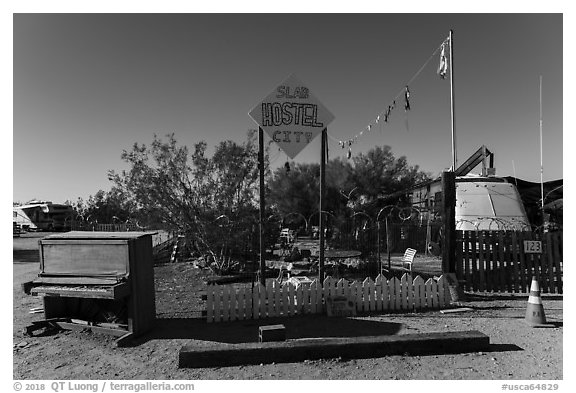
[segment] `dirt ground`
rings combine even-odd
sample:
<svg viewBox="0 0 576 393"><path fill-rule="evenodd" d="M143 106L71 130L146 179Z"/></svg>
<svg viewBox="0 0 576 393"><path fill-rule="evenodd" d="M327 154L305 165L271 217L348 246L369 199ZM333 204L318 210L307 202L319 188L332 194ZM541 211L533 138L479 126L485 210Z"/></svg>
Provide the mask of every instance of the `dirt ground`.
<svg viewBox="0 0 576 393"><path fill-rule="evenodd" d="M226 323L208 324L200 318L203 303L199 294L204 291L207 272L184 262L155 267L156 303L156 325L152 331L137 339L132 347L118 348L112 337L83 331L68 331L33 337L24 336L23 329L33 321L42 319L44 314L30 314L30 309L42 306L42 298L24 294L20 285L37 277L38 268L37 254L26 250L36 250L39 234L27 234L20 238L14 238L13 281L13 378L27 380L44 379L91 380L155 380L282 379L287 380L338 379L459 380L563 380L563 295L541 295L550 328L531 328L524 321L527 303L527 295L481 293L469 294L465 306L474 309L468 312L443 314L438 311L411 313L390 313L342 319L331 319L317 315L283 319L289 339L316 337L337 337L477 330L490 336L490 351L460 354L417 356L410 355L350 360L341 358L293 363L198 369L178 369L178 352L184 346L206 346L257 341L258 326L264 321L239 321Z"/></svg>

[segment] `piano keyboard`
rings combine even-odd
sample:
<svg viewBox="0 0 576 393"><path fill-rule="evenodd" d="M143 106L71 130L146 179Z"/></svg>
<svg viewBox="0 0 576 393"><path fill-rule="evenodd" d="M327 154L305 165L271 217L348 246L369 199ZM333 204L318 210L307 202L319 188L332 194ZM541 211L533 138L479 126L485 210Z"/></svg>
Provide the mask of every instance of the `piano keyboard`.
<svg viewBox="0 0 576 393"><path fill-rule="evenodd" d="M119 299L129 295L129 289L127 283L120 283L115 285L105 286L80 286L68 285L64 286L52 285L45 285L37 286L31 289L32 295L39 295L54 296L69 297L92 298Z"/></svg>

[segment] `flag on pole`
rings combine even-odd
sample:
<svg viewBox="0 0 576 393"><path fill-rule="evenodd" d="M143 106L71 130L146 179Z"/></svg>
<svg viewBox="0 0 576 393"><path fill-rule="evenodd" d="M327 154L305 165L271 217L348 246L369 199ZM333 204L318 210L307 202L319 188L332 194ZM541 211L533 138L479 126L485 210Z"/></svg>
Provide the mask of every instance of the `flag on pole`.
<svg viewBox="0 0 576 393"><path fill-rule="evenodd" d="M410 94L408 86L406 86L405 89L405 106L405 111L411 110L410 109L410 105L409 100Z"/></svg>
<svg viewBox="0 0 576 393"><path fill-rule="evenodd" d="M448 68L445 50L446 43L443 43L441 47L440 61L439 66L437 72L439 76L443 79L445 79L447 71L447 66Z"/></svg>

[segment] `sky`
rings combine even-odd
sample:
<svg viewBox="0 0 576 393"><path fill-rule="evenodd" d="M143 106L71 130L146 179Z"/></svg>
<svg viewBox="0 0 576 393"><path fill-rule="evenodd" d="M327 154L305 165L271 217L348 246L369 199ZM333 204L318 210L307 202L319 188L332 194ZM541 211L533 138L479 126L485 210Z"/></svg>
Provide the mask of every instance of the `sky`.
<svg viewBox="0 0 576 393"><path fill-rule="evenodd" d="M563 15L548 13L515 14L439 13L343 13L331 14L235 14L129 14L51 14L13 13L13 201L25 202L34 198L59 202L92 196L99 190L109 190L108 171L128 168L119 156L136 142L149 145L154 137L174 133L179 144L190 147L204 139L211 149L223 140L245 141L247 130L258 127L247 113L291 74L295 74L336 118L327 126L329 158L346 157L348 149L341 149L338 143L363 133L351 147L352 156L380 145L390 145L395 156L406 156L409 163L435 176L451 166L450 80L438 77L439 48L452 29L454 33L454 103L456 146L459 165L483 144L495 154L496 174L540 182L540 101L542 105L542 152L544 181L563 178ZM320 162L320 138L316 138L292 161L273 144L269 144L273 168L287 162ZM374 121L396 97L400 97L388 123ZM409 84L411 111L403 111L403 90ZM542 76L542 100L538 87Z"/></svg>

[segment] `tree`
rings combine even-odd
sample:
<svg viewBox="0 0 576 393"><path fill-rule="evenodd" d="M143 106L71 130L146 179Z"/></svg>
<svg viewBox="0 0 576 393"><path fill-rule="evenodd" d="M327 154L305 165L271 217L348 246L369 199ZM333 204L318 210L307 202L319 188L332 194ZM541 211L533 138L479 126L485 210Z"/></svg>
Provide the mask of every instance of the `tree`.
<svg viewBox="0 0 576 393"><path fill-rule="evenodd" d="M328 161L326 167L326 179L325 210L335 216L337 222L341 223L348 219L352 210L364 209L366 205L372 204L380 198L385 198L427 179L429 175L419 170L418 166L409 165L405 156L395 158L389 146L378 146L365 153L361 153L353 159L352 164L348 161L338 158ZM315 164L293 164L288 172L283 166L275 170L269 183L270 187L270 203L284 216L294 212L309 217L318 212L319 194L319 183L320 165ZM396 203L399 197L396 197L388 203ZM317 221L318 215L312 221Z"/></svg>
<svg viewBox="0 0 576 393"><path fill-rule="evenodd" d="M107 223L112 223L115 219L124 222L133 216L133 208L120 189L113 187L109 192L98 190L94 195L90 195L86 202L80 197L76 202L71 203L77 215L82 220L89 220L90 222Z"/></svg>
<svg viewBox="0 0 576 393"><path fill-rule="evenodd" d="M405 155L396 159L392 152L391 147L386 145L382 147L378 146L370 150L366 153L361 153L353 158L354 164L354 169L352 175L352 181L357 188L357 194L362 197L360 201L364 204L373 202L380 198L385 198L419 183L429 179L429 175L419 169L418 165L410 166ZM395 203L399 200L397 198L388 202Z"/></svg>
<svg viewBox="0 0 576 393"><path fill-rule="evenodd" d="M314 216L318 212L319 204L320 165L315 163L297 163L288 171L283 167L275 170L269 184L270 190L269 203L284 217L288 216L296 222L301 222L301 215L307 219L312 218L308 225L317 225L318 215ZM346 208L346 202L339 190L348 188L348 180L350 169L349 164L338 159L327 162L326 179L325 210L337 216ZM298 215L291 215L291 213L298 213Z"/></svg>
<svg viewBox="0 0 576 393"><path fill-rule="evenodd" d="M224 271L233 263L233 258L243 252L246 242L257 216L255 198L258 182L258 148L254 132L250 130L246 141L241 144L231 141L225 141L218 144L212 157L206 157L207 144L203 141L196 143L192 155L185 146L179 146L173 134L167 136L166 142L155 135L150 147L135 143L130 151L123 150L122 159L129 164L130 168L119 173L110 170L109 178L134 204L141 214L160 220L166 228L184 234L198 253L210 255L220 273Z"/></svg>
<svg viewBox="0 0 576 393"><path fill-rule="evenodd" d="M288 172L284 167L275 169L272 177L268 183L270 190L268 202L275 209L283 216L295 212L301 214L306 218L317 209L319 193L318 190L319 164L303 164L299 163L292 166Z"/></svg>

